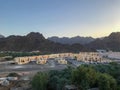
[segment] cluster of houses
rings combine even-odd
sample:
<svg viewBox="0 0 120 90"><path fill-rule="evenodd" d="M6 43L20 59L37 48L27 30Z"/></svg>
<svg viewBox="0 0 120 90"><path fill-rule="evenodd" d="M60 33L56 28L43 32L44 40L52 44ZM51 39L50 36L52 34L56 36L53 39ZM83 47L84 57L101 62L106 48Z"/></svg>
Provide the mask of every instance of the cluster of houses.
<svg viewBox="0 0 120 90"><path fill-rule="evenodd" d="M0 85L7 86L10 84L10 81L14 81L18 80L18 77L3 77L1 78L0 79Z"/></svg>
<svg viewBox="0 0 120 90"><path fill-rule="evenodd" d="M104 57L99 53L97 52L81 52L79 53L64 53L54 54L46 55L32 56L21 57L17 57L15 58L15 62L18 64L27 64L31 62L36 62L36 64L46 64L48 60L53 59L57 61L57 63L62 64L67 64L68 61L66 60L69 59L77 60L78 61L87 63L88 62L92 63L93 62L97 62L101 63L104 62L108 62L102 58Z"/></svg>
<svg viewBox="0 0 120 90"><path fill-rule="evenodd" d="M21 57L17 57L15 58L15 62L18 64L26 64L32 62L36 62L36 64L46 64L49 59L55 59L58 63L63 64L67 64L67 61L63 58L70 56L68 57L72 57L69 55L72 53L63 53L65 54L61 53L63 54L56 54L46 55L32 56Z"/></svg>
<svg viewBox="0 0 120 90"><path fill-rule="evenodd" d="M32 75L28 75L31 73L23 72L18 72L20 73L16 73L16 75L12 76L10 75L11 76L6 76L6 74L4 74L0 76L0 90L29 90L30 86L30 82L32 77ZM10 74L7 74L8 75Z"/></svg>

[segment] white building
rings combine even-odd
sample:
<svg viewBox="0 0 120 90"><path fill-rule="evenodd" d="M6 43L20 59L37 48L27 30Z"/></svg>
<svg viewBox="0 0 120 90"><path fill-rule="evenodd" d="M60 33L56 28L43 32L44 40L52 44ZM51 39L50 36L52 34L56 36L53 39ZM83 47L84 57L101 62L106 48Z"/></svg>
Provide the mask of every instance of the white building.
<svg viewBox="0 0 120 90"><path fill-rule="evenodd" d="M108 58L115 59L120 59L120 52L109 52L107 53L108 57Z"/></svg>

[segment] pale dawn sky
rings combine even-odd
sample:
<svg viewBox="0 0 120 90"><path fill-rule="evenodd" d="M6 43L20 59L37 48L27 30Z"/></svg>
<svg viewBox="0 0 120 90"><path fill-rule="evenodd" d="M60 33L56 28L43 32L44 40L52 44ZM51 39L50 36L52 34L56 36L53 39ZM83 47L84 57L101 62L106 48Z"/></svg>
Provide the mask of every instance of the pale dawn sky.
<svg viewBox="0 0 120 90"><path fill-rule="evenodd" d="M112 32L116 32L120 31L120 0L0 0L0 34L7 36L10 35L24 35L28 33L33 31L42 33L45 37L56 36L57 36L64 37L62 36L70 37L79 35L80 36L91 36L96 38L97 37L102 37L108 35Z"/></svg>

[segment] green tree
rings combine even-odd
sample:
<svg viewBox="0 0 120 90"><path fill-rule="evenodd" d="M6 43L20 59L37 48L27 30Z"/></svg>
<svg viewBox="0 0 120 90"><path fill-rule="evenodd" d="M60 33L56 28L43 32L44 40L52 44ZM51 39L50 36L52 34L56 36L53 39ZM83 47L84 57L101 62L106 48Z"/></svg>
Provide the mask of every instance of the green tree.
<svg viewBox="0 0 120 90"><path fill-rule="evenodd" d="M48 89L51 90L57 90L57 86L59 79L59 77L57 76L54 76L50 77L48 84Z"/></svg>
<svg viewBox="0 0 120 90"><path fill-rule="evenodd" d="M36 74L33 78L32 82L31 82L33 90L46 90L48 81L48 74L43 72L40 72Z"/></svg>
<svg viewBox="0 0 120 90"><path fill-rule="evenodd" d="M67 84L71 84L71 73L73 68L69 66L67 68L61 71L59 71L53 70L49 72L49 79L48 86L48 90L63 90L64 86Z"/></svg>
<svg viewBox="0 0 120 90"><path fill-rule="evenodd" d="M107 74L99 74L98 82L99 88L101 90L116 90L116 84L117 86L116 81L112 76L111 76Z"/></svg>
<svg viewBox="0 0 120 90"><path fill-rule="evenodd" d="M72 75L72 79L73 83L77 85L80 90L86 90L90 87L94 86L96 84L97 78L97 74L95 70L89 67L81 66L80 67L74 70L73 69Z"/></svg>

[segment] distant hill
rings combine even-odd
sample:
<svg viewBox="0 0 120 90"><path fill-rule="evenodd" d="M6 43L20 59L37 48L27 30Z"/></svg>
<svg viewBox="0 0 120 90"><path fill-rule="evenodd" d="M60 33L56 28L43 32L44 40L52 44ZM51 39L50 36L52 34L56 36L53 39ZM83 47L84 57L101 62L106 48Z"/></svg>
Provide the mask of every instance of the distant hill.
<svg viewBox="0 0 120 90"><path fill-rule="evenodd" d="M0 34L0 38L4 38L4 36Z"/></svg>
<svg viewBox="0 0 120 90"><path fill-rule="evenodd" d="M64 43L58 43L58 41L53 41L49 39L51 38L47 39L41 34L37 32L32 32L24 36L18 36L12 35L7 37L1 38L0 39L0 51L37 51L39 50L40 52L47 53L53 53L68 52L72 52L89 51L95 51L97 49L105 49L115 51L120 51L120 32L114 32L110 34L110 35L103 38L93 39L92 38L89 40L81 44L79 44L83 41L82 40L80 41L81 36L80 38L79 36L71 38L71 43L69 38L64 37L62 42ZM55 40L59 38L58 37L54 37ZM73 39L74 42L72 42ZM78 41L80 42L77 42Z"/></svg>
<svg viewBox="0 0 120 90"><path fill-rule="evenodd" d="M120 51L120 32L115 32L111 33L109 36L102 38L104 39L96 39L95 41L88 43L90 44L85 45L90 48L97 49L104 49L116 51Z"/></svg>
<svg viewBox="0 0 120 90"><path fill-rule="evenodd" d="M87 48L80 44L69 45L65 45L58 43L53 42L47 39L45 39L43 35L37 32L32 32L30 33L25 36L16 36L12 35L5 38L1 38L0 41L0 51L34 51L38 50L42 52L52 53L61 52L72 52L87 51L91 51L91 50Z"/></svg>
<svg viewBox="0 0 120 90"><path fill-rule="evenodd" d="M71 45L76 43L83 44L83 45L91 42L95 40L94 38L90 37L82 37L78 36L70 38L66 37L58 38L60 37L55 36L53 37L49 37L48 40L49 40L63 44L70 44Z"/></svg>

